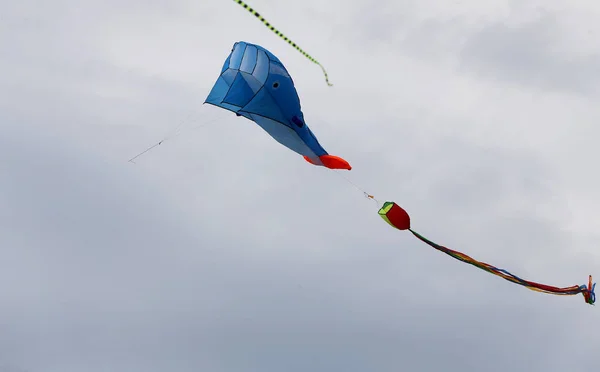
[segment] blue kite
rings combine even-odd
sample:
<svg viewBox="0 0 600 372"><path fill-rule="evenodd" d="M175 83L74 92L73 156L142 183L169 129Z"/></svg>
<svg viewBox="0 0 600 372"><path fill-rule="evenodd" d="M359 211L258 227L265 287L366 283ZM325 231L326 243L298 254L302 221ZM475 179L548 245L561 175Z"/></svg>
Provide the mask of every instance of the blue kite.
<svg viewBox="0 0 600 372"><path fill-rule="evenodd" d="M261 46L240 41L235 43L222 68L221 73L204 103L211 104L232 111L238 116L243 116L259 125L273 138L281 144L293 151L303 156L305 160L314 165L326 167L330 169L341 169L352 170L350 164L342 158L328 154L304 121L304 116L301 110L300 101L292 79L280 60Z"/></svg>

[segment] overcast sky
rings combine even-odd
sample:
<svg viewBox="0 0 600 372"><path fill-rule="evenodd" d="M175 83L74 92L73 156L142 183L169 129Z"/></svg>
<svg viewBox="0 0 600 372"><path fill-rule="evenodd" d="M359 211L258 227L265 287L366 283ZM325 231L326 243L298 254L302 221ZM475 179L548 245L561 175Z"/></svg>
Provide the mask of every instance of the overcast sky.
<svg viewBox="0 0 600 372"><path fill-rule="evenodd" d="M328 88L319 69L231 0L137 0L0 0L0 372L311 371L545 371L589 371L596 367L600 345L597 308L585 304L582 296L562 297L533 292L455 260L390 227L377 216L377 207L332 170L312 166L273 140L254 123L203 103L235 41L261 44L281 59L296 82L306 121L329 153L346 158L354 168L343 174L381 200L394 200L410 212L415 230L437 242L534 281L562 287L587 283L588 274L600 275L599 171L600 3L592 0L380 1L254 0L249 4L324 65L334 86ZM127 160L181 125L181 133L130 164Z"/></svg>

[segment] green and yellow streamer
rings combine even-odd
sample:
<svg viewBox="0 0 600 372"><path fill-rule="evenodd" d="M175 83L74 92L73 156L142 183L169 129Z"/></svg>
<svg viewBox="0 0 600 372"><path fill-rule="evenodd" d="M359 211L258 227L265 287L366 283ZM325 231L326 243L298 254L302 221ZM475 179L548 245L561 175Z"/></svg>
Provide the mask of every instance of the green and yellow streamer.
<svg viewBox="0 0 600 372"><path fill-rule="evenodd" d="M266 19L242 0L232 0L234 1L243 7L256 17L268 28L297 50L303 55L311 61L319 66L322 70L325 77L326 83L330 86L334 86L329 81L327 72L321 64L315 59L307 53L302 49L295 43L269 23Z"/></svg>

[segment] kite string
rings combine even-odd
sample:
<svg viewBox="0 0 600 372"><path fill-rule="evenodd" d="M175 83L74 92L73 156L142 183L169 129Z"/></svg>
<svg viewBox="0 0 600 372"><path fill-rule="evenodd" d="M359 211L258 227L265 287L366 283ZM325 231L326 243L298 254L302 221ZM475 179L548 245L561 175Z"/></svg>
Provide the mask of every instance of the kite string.
<svg viewBox="0 0 600 372"><path fill-rule="evenodd" d="M159 141L153 145L147 148L127 161L135 164L134 160L158 146L162 144L168 140L172 139L178 136L182 133L181 129L183 125L187 122L189 118L197 112L193 109L184 120L182 120L176 128L170 131ZM199 128L204 127L217 121L221 119L220 114L210 120L201 123L188 129L191 130Z"/></svg>
<svg viewBox="0 0 600 372"><path fill-rule="evenodd" d="M338 171L336 169L334 173L341 177L347 182L354 187L359 191L368 199L370 199L374 201L377 205L379 208L382 204L371 194L367 192L362 188Z"/></svg>
<svg viewBox="0 0 600 372"><path fill-rule="evenodd" d="M165 134L165 136L159 141L153 145L147 148L133 157L127 161L135 164L134 160L151 150L156 147L160 145L164 142L173 137L185 122L191 117L194 112L193 110L192 110L185 119L184 119L173 129Z"/></svg>
<svg viewBox="0 0 600 372"><path fill-rule="evenodd" d="M295 43L269 23L266 19L242 0L232 0L234 1L243 7L256 17L268 28L297 50L312 62L316 64L321 68L328 86L334 86L329 81L327 72L323 66L315 59L307 53L302 49Z"/></svg>

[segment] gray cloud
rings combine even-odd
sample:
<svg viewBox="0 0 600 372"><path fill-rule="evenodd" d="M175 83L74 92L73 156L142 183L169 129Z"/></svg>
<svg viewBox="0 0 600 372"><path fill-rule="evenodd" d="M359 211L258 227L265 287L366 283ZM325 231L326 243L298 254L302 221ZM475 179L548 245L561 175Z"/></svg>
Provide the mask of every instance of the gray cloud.
<svg viewBox="0 0 600 372"><path fill-rule="evenodd" d="M557 15L550 13L543 13L539 18L518 26L512 26L502 22L487 25L478 32L469 38L460 54L461 60L461 67L463 71L475 72L486 77L533 85L543 89L566 91L581 94L597 92L598 78L600 74L600 54L597 50L591 54L583 56L568 52L561 47L560 35L566 31L556 20Z"/></svg>
<svg viewBox="0 0 600 372"><path fill-rule="evenodd" d="M326 88L318 70L231 2L230 7L176 2L164 16L158 3L148 9L136 3L104 5L92 3L79 7L76 25L63 20L64 10L43 9L48 28L44 34L31 34L1 62L0 95L0 284L0 365L17 366L28 371L141 371L368 370L477 371L482 370L589 371L598 339L591 326L592 314L581 298L565 298L534 293L445 256L405 234L391 229L376 215L377 207L331 171L312 167L273 141L249 122L201 104L234 40L241 39L262 43L284 58L299 86L307 119L325 148L350 160L355 169L347 176L382 199L396 200L411 213L415 229L437 242L530 279L561 286L582 283L600 261L590 248L597 239L593 231L573 233L562 228L566 216L579 213L566 196L562 174L568 167L554 158L550 140L526 150L522 144L534 136L507 115L514 96L504 101L501 88L470 81L405 57L400 61L374 47L368 57L332 42L329 54L321 42L322 30L296 26L301 13L283 14L280 2L256 2L256 9L269 8L283 31L300 40L317 58L327 60L335 88ZM505 126L486 125L475 110L459 108L467 100L457 94L447 96L457 85L499 97L493 101L476 101L481 111L491 110ZM125 161L176 126L192 112L181 135L145 155L135 166ZM213 40L199 40L179 33L196 16L194 34L212 33ZM375 80L357 72L377 69L400 71ZM214 31L223 15L240 22L219 34ZM531 110L552 122L555 108L539 104ZM338 17L334 4L322 7L321 14ZM585 119L572 125L574 133L591 123ZM366 9L362 2L343 12ZM568 108L582 103L566 101Z"/></svg>
<svg viewBox="0 0 600 372"><path fill-rule="evenodd" d="M435 60L440 67L457 68L461 73L504 83L515 83L528 87L584 95L597 93L596 88L600 74L600 51L593 42L595 24L592 17L584 19L580 15L595 14L594 2L583 3L580 8L571 9L548 3L546 8L531 1L520 2L502 1L477 4L470 2L453 3L452 9L445 9L450 4L441 2L428 6L434 10L426 11L424 2L404 1L400 2L384 1L376 7L366 4L352 8L348 13L353 19L353 23L340 23L336 28L337 41L344 43L348 40L348 47L364 50L368 53L385 51L389 53L398 52L400 56L415 57L428 64Z"/></svg>

